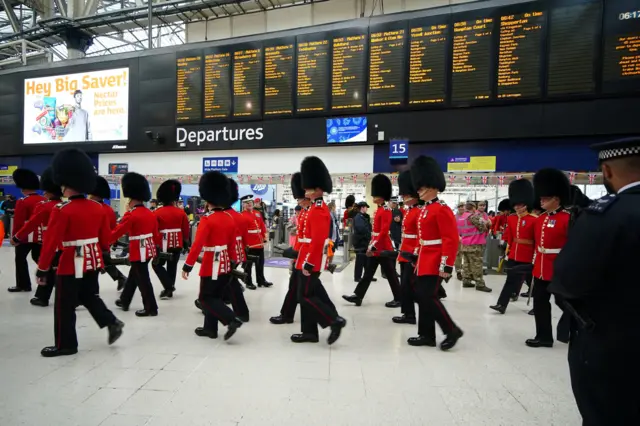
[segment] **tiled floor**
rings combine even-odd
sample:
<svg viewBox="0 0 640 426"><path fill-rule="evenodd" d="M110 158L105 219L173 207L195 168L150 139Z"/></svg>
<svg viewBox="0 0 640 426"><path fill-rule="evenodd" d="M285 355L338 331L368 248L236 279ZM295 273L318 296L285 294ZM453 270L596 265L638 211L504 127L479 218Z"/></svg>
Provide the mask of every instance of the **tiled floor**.
<svg viewBox="0 0 640 426"><path fill-rule="evenodd" d="M449 295L445 304L466 335L449 354L432 348L408 347L405 340L416 332L415 326L394 325L389 318L398 312L382 306L391 296L385 281L374 283L362 307L348 306L339 295L353 291L351 266L344 273L323 277L328 291L349 325L341 338L331 349L325 344L326 330L319 344L294 345L288 338L300 325L271 326L267 318L278 313L288 280L288 270L268 268L266 272L275 287L245 292L251 311L251 319L230 342L196 337L192 330L202 324L202 315L192 306L197 290L196 274L187 282L180 281L175 299L160 302L160 316L153 318L136 318L133 311L142 305L137 295L130 312L120 312L113 303L117 297L115 285L105 274L101 278L101 295L119 318L126 322L125 334L112 348L106 345L106 331L100 331L83 307L78 312L79 355L46 360L39 355L40 348L53 343L53 308L31 307L28 294L9 294L0 288L0 425L77 426L304 425L438 425L545 425L580 426L580 418L571 394L566 358L566 346L560 343L552 349L529 349L523 341L533 335L533 318L527 315L524 300L513 304L503 317L487 309L498 296L461 288L455 280L446 285ZM0 251L0 268L3 286L13 285L13 253L4 247ZM503 278L488 276L488 283L499 291Z"/></svg>

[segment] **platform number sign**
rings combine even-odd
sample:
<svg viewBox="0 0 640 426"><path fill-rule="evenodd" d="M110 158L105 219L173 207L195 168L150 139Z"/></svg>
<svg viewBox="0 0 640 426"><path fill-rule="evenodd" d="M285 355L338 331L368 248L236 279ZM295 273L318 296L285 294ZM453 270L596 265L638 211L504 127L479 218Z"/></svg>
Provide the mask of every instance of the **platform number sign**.
<svg viewBox="0 0 640 426"><path fill-rule="evenodd" d="M394 160L407 160L408 158L409 144L409 140L405 139L391 139L390 142L389 159Z"/></svg>

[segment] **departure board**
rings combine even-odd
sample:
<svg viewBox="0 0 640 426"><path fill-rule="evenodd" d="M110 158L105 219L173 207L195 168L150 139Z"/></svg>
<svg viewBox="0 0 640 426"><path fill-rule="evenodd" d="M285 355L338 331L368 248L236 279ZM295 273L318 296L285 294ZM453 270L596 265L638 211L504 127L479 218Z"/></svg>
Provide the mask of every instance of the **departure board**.
<svg viewBox="0 0 640 426"><path fill-rule="evenodd" d="M604 17L604 48L603 81L603 91L610 92L623 92L640 89L640 5L637 0L607 0L605 4Z"/></svg>
<svg viewBox="0 0 640 426"><path fill-rule="evenodd" d="M333 111L350 110L348 111L360 110L364 110L365 102L365 88L366 80L365 75L367 34L358 34L349 36L337 37L333 39L332 72L332 76L331 95L332 103L331 107Z"/></svg>
<svg viewBox="0 0 640 426"><path fill-rule="evenodd" d="M370 32L369 49L369 89L368 104L369 108L398 107L404 105L405 69L404 51L406 40L406 31L403 27L384 31L375 31Z"/></svg>
<svg viewBox="0 0 640 426"><path fill-rule="evenodd" d="M218 119L230 117L231 112L231 81L230 77L231 55L229 52L217 52L209 54L205 53L204 60L204 119Z"/></svg>
<svg viewBox="0 0 640 426"><path fill-rule="evenodd" d="M492 92L491 87L491 69L492 35L494 28L494 19L489 17L480 17L475 19L454 22L453 29L452 87L452 102L461 102L486 101L491 99Z"/></svg>
<svg viewBox="0 0 640 426"><path fill-rule="evenodd" d="M547 94L551 96L557 96L577 94L586 94L594 92L596 86L595 81L594 66L598 44L598 35L600 24L600 4L593 2L554 8L550 9L549 46L549 59L547 75Z"/></svg>
<svg viewBox="0 0 640 426"><path fill-rule="evenodd" d="M541 10L500 16L497 85L497 99L537 97L541 95L542 42L546 20L546 14Z"/></svg>
<svg viewBox="0 0 640 426"><path fill-rule="evenodd" d="M176 105L176 120L179 122L192 121L200 121L202 118L202 55L194 55L190 56L178 57L176 61L176 88L177 92Z"/></svg>
<svg viewBox="0 0 640 426"><path fill-rule="evenodd" d="M442 23L426 26L410 27L409 42L409 105L444 103L446 99L447 79L447 48L449 40L449 24Z"/></svg>
<svg viewBox="0 0 640 426"><path fill-rule="evenodd" d="M293 90L294 54L294 42L291 43L265 47L265 56L264 61L265 65L264 86L264 112L265 116L290 115L293 113L293 100L292 96Z"/></svg>
<svg viewBox="0 0 640 426"><path fill-rule="evenodd" d="M330 44L328 39L311 41L298 41L297 46L297 102L296 111L300 113L321 112L327 112L328 108L328 100L327 93L328 85Z"/></svg>
<svg viewBox="0 0 640 426"><path fill-rule="evenodd" d="M233 117L261 117L260 101L261 81L260 81L262 62L262 48L251 48L249 49L238 50L233 53Z"/></svg>

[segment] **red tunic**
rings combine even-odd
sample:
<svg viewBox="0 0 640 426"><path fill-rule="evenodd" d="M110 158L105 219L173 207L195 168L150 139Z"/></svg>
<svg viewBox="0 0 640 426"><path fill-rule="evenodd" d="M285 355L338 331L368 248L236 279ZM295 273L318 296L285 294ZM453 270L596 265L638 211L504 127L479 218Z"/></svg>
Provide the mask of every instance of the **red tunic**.
<svg viewBox="0 0 640 426"><path fill-rule="evenodd" d="M45 197L35 193L25 196L17 201L15 207L11 234L14 235L23 227L28 220L30 220L38 204L44 201L47 201ZM42 243L42 236L37 233L30 233L24 239L23 243Z"/></svg>
<svg viewBox="0 0 640 426"><path fill-rule="evenodd" d="M48 200L42 201L36 206L30 219L15 233L14 237L23 243L27 241L29 235L32 235L34 240L41 242L44 232L46 231L51 212L54 207L62 201L59 199Z"/></svg>
<svg viewBox="0 0 640 426"><path fill-rule="evenodd" d="M419 246L418 231L418 220L420 216L421 208L417 204L408 208L403 218L402 227L402 238L400 248L400 252L405 252L414 253ZM398 259L399 262L410 262L399 254Z"/></svg>
<svg viewBox="0 0 640 426"><path fill-rule="evenodd" d="M324 201L320 199L315 201L308 211L305 221L304 237L300 243L299 252L296 262L296 269L302 270L307 265L306 269L315 272L319 272L326 268L328 260L327 253L331 218L329 210Z"/></svg>
<svg viewBox="0 0 640 426"><path fill-rule="evenodd" d="M158 231L160 235L161 241L160 247L163 252L167 252L168 249L175 249L183 247L183 241L189 240L190 234L190 227L189 220L184 210L174 206L170 205L160 207L153 211L158 223Z"/></svg>
<svg viewBox="0 0 640 426"><path fill-rule="evenodd" d="M110 239L110 230L107 218L100 204L79 195L71 197L68 201L57 204L52 210L44 238L42 250L38 264L38 269L43 272L50 269L56 251L62 246L62 254L59 260L57 275L72 275L81 276L83 272L101 270L104 266L102 252L108 250ZM76 263L76 249L81 255ZM76 271L76 264L83 265Z"/></svg>
<svg viewBox="0 0 640 426"><path fill-rule="evenodd" d="M117 219L116 214L112 207L111 206L104 203L102 203L102 206L104 211L107 216L110 227L111 230L115 229L117 225Z"/></svg>
<svg viewBox="0 0 640 426"><path fill-rule="evenodd" d="M551 212L546 212L539 216L536 221L534 237L536 250L534 256L534 261L533 276L546 281L551 281L553 276L553 264L560 251L566 242L569 230L570 214L567 210L558 210Z"/></svg>
<svg viewBox="0 0 640 426"><path fill-rule="evenodd" d="M295 245L294 250L299 252L302 242L309 238L307 232L308 210L307 208L303 208L300 212L298 217L297 228L297 236Z"/></svg>
<svg viewBox="0 0 640 426"><path fill-rule="evenodd" d="M509 249L508 258L519 262L532 263L534 252L534 233L537 217L528 213L520 217L516 214L511 214L507 220L507 224L503 238L507 242Z"/></svg>
<svg viewBox="0 0 640 426"><path fill-rule="evenodd" d="M124 215L119 223L111 234L111 244L115 243L123 235L128 234L130 244L129 257L130 261L147 262L156 256L156 245L160 245L161 242L158 231L158 223L154 213L142 205L137 205Z"/></svg>
<svg viewBox="0 0 640 426"><path fill-rule="evenodd" d="M199 255L204 251L199 275L202 277L214 277L214 253L217 253L219 261L217 271L218 276L231 273L231 261L238 262L238 258L234 249L236 242L237 231L235 221L230 213L220 209L216 209L202 216L198 226L195 239L186 260L185 265L192 268L196 262Z"/></svg>
<svg viewBox="0 0 640 426"><path fill-rule="evenodd" d="M492 230L494 234L497 234L503 232L506 225L507 225L507 221L508 215L502 214L498 214L494 219L492 225Z"/></svg>
<svg viewBox="0 0 640 426"><path fill-rule="evenodd" d="M452 272L458 249L459 239L456 220L452 210L436 198L422 207L418 221L419 246L417 250L419 255L416 270L416 276L437 275L442 271Z"/></svg>
<svg viewBox="0 0 640 426"><path fill-rule="evenodd" d="M248 228L249 224L244 216L232 208L230 208L224 211L231 215L234 220L236 227L236 240L235 245L236 251L236 255L239 262L242 262L246 260L245 248L249 239Z"/></svg>
<svg viewBox="0 0 640 426"><path fill-rule="evenodd" d="M379 256L380 252L383 251L393 250L392 242L389 233L390 227L392 220L392 212L390 208L386 206L380 206L376 211L374 218L372 237L369 245L369 249L372 250L374 256Z"/></svg>
<svg viewBox="0 0 640 426"><path fill-rule="evenodd" d="M252 211L243 211L242 214L245 218L247 222L248 231L248 237L246 243L248 247L253 248L262 248L264 245L264 240L266 233L266 228L261 216L260 213Z"/></svg>

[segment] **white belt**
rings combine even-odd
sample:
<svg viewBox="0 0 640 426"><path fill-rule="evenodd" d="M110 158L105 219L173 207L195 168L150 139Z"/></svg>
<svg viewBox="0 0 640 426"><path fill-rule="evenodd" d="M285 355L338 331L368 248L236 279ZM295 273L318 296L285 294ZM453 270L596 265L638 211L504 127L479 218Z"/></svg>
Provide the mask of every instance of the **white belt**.
<svg viewBox="0 0 640 426"><path fill-rule="evenodd" d="M48 227L47 226L43 226L40 228L44 231L46 231Z"/></svg>
<svg viewBox="0 0 640 426"><path fill-rule="evenodd" d="M236 239L238 241L242 241L243 237L241 236L237 236Z"/></svg>
<svg viewBox="0 0 640 426"><path fill-rule="evenodd" d="M100 241L97 237L95 238L84 239L72 241L66 241L62 243L63 247L79 247L97 243Z"/></svg>
<svg viewBox="0 0 640 426"><path fill-rule="evenodd" d="M440 239L436 239L438 240L420 240L420 245L423 246L429 246L442 244L442 240Z"/></svg>
<svg viewBox="0 0 640 426"><path fill-rule="evenodd" d="M261 232L261 230L248 230L248 233L251 234L260 234Z"/></svg>
<svg viewBox="0 0 640 426"><path fill-rule="evenodd" d="M130 236L129 239L131 241L139 240L140 242L140 261L142 262L146 262L147 258L146 254L147 250L147 239L153 237L153 234L149 233L150 234L145 234L134 236Z"/></svg>
<svg viewBox="0 0 640 426"><path fill-rule="evenodd" d="M402 238L410 239L414 239L418 238L418 236L414 234L402 234Z"/></svg>
<svg viewBox="0 0 640 426"><path fill-rule="evenodd" d="M203 247L204 252L214 252L214 258L212 268L212 280L218 280L220 262L220 258L219 254L227 250L227 245L222 245L218 246Z"/></svg>
<svg viewBox="0 0 640 426"><path fill-rule="evenodd" d="M374 232L373 231L372 236L378 236L381 234L378 232Z"/></svg>
<svg viewBox="0 0 640 426"><path fill-rule="evenodd" d="M181 232L182 230L177 228L175 229L164 229L159 231L160 233L165 234ZM150 233L149 235L151 235Z"/></svg>
<svg viewBox="0 0 640 426"><path fill-rule="evenodd" d="M97 244L99 241L98 237L94 238L84 239L72 241L66 241L62 243L63 247L75 247L74 268L74 272L75 278L83 278L85 257L84 259L84 250L81 250L82 247L93 244Z"/></svg>
<svg viewBox="0 0 640 426"><path fill-rule="evenodd" d="M311 243L311 238L300 238L299 237L298 242L303 243Z"/></svg>
<svg viewBox="0 0 640 426"><path fill-rule="evenodd" d="M142 240L153 237L153 234L149 233L150 234L144 234L135 236L131 236L130 235L129 240Z"/></svg>
<svg viewBox="0 0 640 426"><path fill-rule="evenodd" d="M558 254L561 252L561 248L557 248L553 249L546 248L539 246L538 249L539 252L545 254Z"/></svg>

